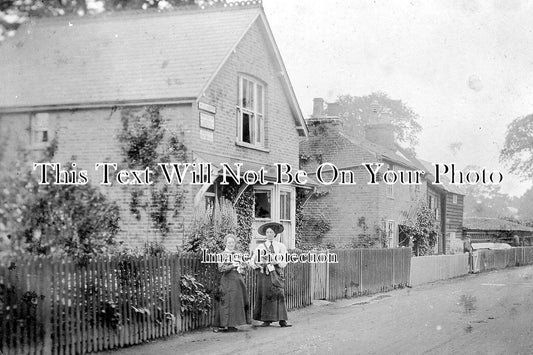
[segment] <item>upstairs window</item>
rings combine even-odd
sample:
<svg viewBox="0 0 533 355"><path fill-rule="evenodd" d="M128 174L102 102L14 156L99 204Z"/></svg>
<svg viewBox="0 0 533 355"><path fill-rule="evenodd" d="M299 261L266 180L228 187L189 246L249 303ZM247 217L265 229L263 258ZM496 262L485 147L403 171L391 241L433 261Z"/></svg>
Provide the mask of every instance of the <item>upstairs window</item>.
<svg viewBox="0 0 533 355"><path fill-rule="evenodd" d="M238 142L243 144L261 147L265 147L264 140L264 101L265 90L263 85L259 82L248 77L241 76L239 79L239 95L237 109L237 138Z"/></svg>
<svg viewBox="0 0 533 355"><path fill-rule="evenodd" d="M394 198L394 185L392 184L387 184L386 187L386 196L389 198ZM388 170L391 171L395 170L394 169L393 165L391 164L388 165Z"/></svg>
<svg viewBox="0 0 533 355"><path fill-rule="evenodd" d="M31 116L31 145L36 148L45 147L49 144L50 140L50 122L48 113L37 113Z"/></svg>
<svg viewBox="0 0 533 355"><path fill-rule="evenodd" d="M452 202L453 204L457 204L458 203L458 199L456 194L453 194L452 197Z"/></svg>

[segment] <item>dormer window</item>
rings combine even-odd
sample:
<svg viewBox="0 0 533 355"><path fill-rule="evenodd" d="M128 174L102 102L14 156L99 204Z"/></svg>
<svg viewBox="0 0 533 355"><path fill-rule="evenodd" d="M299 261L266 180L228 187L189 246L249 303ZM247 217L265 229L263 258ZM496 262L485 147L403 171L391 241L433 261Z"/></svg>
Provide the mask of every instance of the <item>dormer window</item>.
<svg viewBox="0 0 533 355"><path fill-rule="evenodd" d="M242 75L239 79L239 94L237 108L237 142L243 144L261 148L265 147L264 126L264 103L265 89L263 84L256 80Z"/></svg>

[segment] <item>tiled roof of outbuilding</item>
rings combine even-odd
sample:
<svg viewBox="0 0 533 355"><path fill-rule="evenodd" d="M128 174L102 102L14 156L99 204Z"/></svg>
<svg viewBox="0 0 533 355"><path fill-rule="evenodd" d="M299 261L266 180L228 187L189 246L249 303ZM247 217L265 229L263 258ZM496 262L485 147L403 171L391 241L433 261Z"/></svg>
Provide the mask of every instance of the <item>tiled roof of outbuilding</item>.
<svg viewBox="0 0 533 355"><path fill-rule="evenodd" d="M463 224L464 229L471 230L494 231L516 231L533 232L533 228L523 225L505 220L500 219L496 218L480 217L465 217Z"/></svg>

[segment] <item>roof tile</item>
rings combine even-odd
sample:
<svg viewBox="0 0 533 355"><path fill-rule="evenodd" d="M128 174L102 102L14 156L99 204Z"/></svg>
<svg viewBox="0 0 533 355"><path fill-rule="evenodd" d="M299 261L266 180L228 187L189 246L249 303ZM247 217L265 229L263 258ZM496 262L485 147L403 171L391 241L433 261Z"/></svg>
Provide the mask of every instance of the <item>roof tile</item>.
<svg viewBox="0 0 533 355"><path fill-rule="evenodd" d="M197 10L154 13L133 12L118 16L109 16L77 18L60 17L51 19L34 20L22 26L15 36L0 46L0 107L22 107L27 106L80 104L117 101L164 100L196 97L230 51L260 12L260 7L243 7L236 10Z"/></svg>

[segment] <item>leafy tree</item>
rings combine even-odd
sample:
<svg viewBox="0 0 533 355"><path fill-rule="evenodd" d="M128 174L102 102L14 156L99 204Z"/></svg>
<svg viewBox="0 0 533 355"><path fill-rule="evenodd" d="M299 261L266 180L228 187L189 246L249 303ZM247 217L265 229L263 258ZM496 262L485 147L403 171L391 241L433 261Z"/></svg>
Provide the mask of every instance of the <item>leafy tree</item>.
<svg viewBox="0 0 533 355"><path fill-rule="evenodd" d="M434 215L425 202L422 202L419 206L416 213L416 218L411 225L406 225L403 230L406 236L407 236L413 241L413 250L416 256L423 256L432 254L438 238L438 227Z"/></svg>
<svg viewBox="0 0 533 355"><path fill-rule="evenodd" d="M500 154L500 161L506 163L511 170L516 174L521 176L525 180L533 180L533 114L527 116L516 118L508 125L504 146Z"/></svg>
<svg viewBox="0 0 533 355"><path fill-rule="evenodd" d="M364 127L372 118L373 113L370 105L375 101L383 108L391 109L392 123L398 142L405 143L412 151L418 142L417 134L421 132L421 127L418 121L419 116L406 104L400 100L392 100L386 93L380 92L375 92L369 95L360 97L348 95L339 96L336 102L339 105L334 107L335 112L327 112L330 114L336 114L345 119L344 126L345 133L352 137L360 135L364 132Z"/></svg>
<svg viewBox="0 0 533 355"><path fill-rule="evenodd" d="M518 201L518 214L520 218L520 221L528 225L533 226L533 187L526 191Z"/></svg>
<svg viewBox="0 0 533 355"><path fill-rule="evenodd" d="M0 235L9 238L13 247L18 247L35 254L69 255L81 260L87 257L103 253L115 244L115 237L119 230L119 207L114 203L108 202L106 198L98 189L88 185L63 185L53 183L54 173L48 168L50 184L40 185L38 180L32 173L31 167L19 161L13 165L0 176Z"/></svg>
<svg viewBox="0 0 533 355"><path fill-rule="evenodd" d="M501 185L468 184L461 187L466 193L464 201L464 213L466 217L501 217L513 215L516 210L517 202L515 199L506 194L501 192ZM474 165L470 165L465 167L464 171L468 171L473 170L480 171L481 167Z"/></svg>

